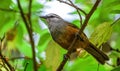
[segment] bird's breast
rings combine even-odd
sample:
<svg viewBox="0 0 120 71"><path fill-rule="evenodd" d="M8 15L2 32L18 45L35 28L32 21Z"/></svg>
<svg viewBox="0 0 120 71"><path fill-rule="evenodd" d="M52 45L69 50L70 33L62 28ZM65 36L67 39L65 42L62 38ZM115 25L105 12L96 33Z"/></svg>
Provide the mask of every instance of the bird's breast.
<svg viewBox="0 0 120 71"><path fill-rule="evenodd" d="M57 43L65 49L68 49L72 42L75 37L75 35L78 31L78 29L76 28L74 28L70 26L67 26L63 29L64 28L58 29L55 30L57 31L51 32L51 34L55 42Z"/></svg>

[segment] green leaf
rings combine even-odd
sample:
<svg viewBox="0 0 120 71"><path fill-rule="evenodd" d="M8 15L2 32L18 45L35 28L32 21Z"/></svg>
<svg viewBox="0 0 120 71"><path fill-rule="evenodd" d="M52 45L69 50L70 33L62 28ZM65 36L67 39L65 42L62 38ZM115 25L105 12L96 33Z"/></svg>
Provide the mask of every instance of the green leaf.
<svg viewBox="0 0 120 71"><path fill-rule="evenodd" d="M23 40L22 43L20 43L16 45L20 52L26 56L31 57L32 57L32 50L31 45L27 42Z"/></svg>
<svg viewBox="0 0 120 71"><path fill-rule="evenodd" d="M120 14L120 10L112 10L111 13L116 14Z"/></svg>
<svg viewBox="0 0 120 71"><path fill-rule="evenodd" d="M120 27L119 29L120 24L120 20L116 22L113 26L113 29L116 33L117 31L119 35L120 31Z"/></svg>
<svg viewBox="0 0 120 71"><path fill-rule="evenodd" d="M43 65L40 65L40 69L39 67L38 71L48 71L45 66L46 65L41 64Z"/></svg>
<svg viewBox="0 0 120 71"><path fill-rule="evenodd" d="M30 43L28 42L24 39L24 34L25 36L27 32L26 31L24 23L20 22L22 24L19 24L16 26L17 30L15 41L15 44L14 44L20 52L26 56L31 57L32 57L32 49ZM26 51L27 49L27 53Z"/></svg>
<svg viewBox="0 0 120 71"><path fill-rule="evenodd" d="M15 15L17 14L10 12L5 12L7 11L3 12L5 11L0 11L0 21L1 19L0 28L0 38L4 33L5 35L5 31L6 32L11 28L13 27L16 21L15 17L17 17Z"/></svg>
<svg viewBox="0 0 120 71"><path fill-rule="evenodd" d="M110 71L120 71L120 66L118 67L117 67Z"/></svg>
<svg viewBox="0 0 120 71"><path fill-rule="evenodd" d="M49 42L51 38L50 37L50 33L49 35L48 30L44 29L46 30L41 31L40 36L40 37L37 48L38 48L38 51L41 52L44 50L45 50L46 46L47 48L48 42Z"/></svg>
<svg viewBox="0 0 120 71"><path fill-rule="evenodd" d="M26 34L26 30L23 23L21 24L19 24L15 27L17 28L17 32L16 36L17 34L16 39L16 44L21 44L23 42L24 34Z"/></svg>
<svg viewBox="0 0 120 71"><path fill-rule="evenodd" d="M15 19L16 15L15 17L16 14L15 13L4 10L5 9L10 9L10 6L12 2L11 0L2 0L0 3L1 3L0 6L0 21L1 19L0 24L0 38L2 36L10 29L14 26L16 20Z"/></svg>
<svg viewBox="0 0 120 71"><path fill-rule="evenodd" d="M67 71L97 71L98 68L99 70L100 71L106 71L104 67L105 66L99 65L98 67L98 64L96 60L91 56L85 56L87 57L76 59L75 61L71 62L68 63L67 66L68 64Z"/></svg>
<svg viewBox="0 0 120 71"><path fill-rule="evenodd" d="M120 38L118 38L116 40L116 46L113 48L118 49L120 50ZM117 36L119 37L119 35Z"/></svg>
<svg viewBox="0 0 120 71"><path fill-rule="evenodd" d="M13 27L15 23L16 22L12 20L8 20L8 22L5 22L6 19L4 19L4 22L2 21L0 21L4 23L2 23L0 25L0 37L4 35L9 29L13 28ZM2 18L2 20L3 20L3 19Z"/></svg>
<svg viewBox="0 0 120 71"><path fill-rule="evenodd" d="M75 0L75 3L79 3L85 1L83 0Z"/></svg>
<svg viewBox="0 0 120 71"><path fill-rule="evenodd" d="M12 1L13 0L2 0L0 1L1 5L0 3L0 8L7 8L8 9Z"/></svg>
<svg viewBox="0 0 120 71"><path fill-rule="evenodd" d="M39 10L43 8L43 4L42 6L38 1L34 0L33 0L32 5L32 9L33 13L35 11L41 11Z"/></svg>
<svg viewBox="0 0 120 71"><path fill-rule="evenodd" d="M73 23L78 27L82 26L80 24L80 20L74 20Z"/></svg>
<svg viewBox="0 0 120 71"><path fill-rule="evenodd" d="M45 64L48 69L50 69L50 71L56 71L56 70L59 65L61 61L61 57L63 57L62 54L63 56L63 52L65 52L60 46L53 41L50 41L46 50L46 57ZM63 51L62 53L60 52Z"/></svg>
<svg viewBox="0 0 120 71"><path fill-rule="evenodd" d="M97 27L96 27L94 31L91 35L89 39L90 41L91 42L98 47L100 47L100 45L101 45L106 42L107 42L110 37L111 37L112 31L112 26L107 22L101 24Z"/></svg>

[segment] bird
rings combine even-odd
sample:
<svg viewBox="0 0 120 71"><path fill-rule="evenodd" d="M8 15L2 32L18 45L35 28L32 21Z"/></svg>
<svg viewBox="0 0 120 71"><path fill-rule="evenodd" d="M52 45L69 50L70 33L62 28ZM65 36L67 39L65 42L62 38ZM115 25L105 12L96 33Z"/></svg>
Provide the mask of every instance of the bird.
<svg viewBox="0 0 120 71"><path fill-rule="evenodd" d="M49 14L42 16L39 17L42 18L46 20L48 27L48 28L53 39L53 40L63 48L67 50L68 50L68 49L70 46L72 42L76 36L76 35L79 31L79 28L75 25L71 23L66 21L63 19L58 15L53 13L49 13ZM73 46L73 48L72 53L77 52L78 49L83 49L93 56L100 64L105 64L106 61L109 60L109 57L94 45L91 43L83 31L81 34L78 34L79 39L77 39L77 40Z"/></svg>

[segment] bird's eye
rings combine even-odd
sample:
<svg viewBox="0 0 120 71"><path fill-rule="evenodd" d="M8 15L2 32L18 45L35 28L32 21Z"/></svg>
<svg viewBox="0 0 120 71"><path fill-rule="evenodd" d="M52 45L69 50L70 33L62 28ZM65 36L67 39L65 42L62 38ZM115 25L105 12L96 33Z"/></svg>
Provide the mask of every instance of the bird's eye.
<svg viewBox="0 0 120 71"><path fill-rule="evenodd" d="M50 18L54 18L56 16L51 15Z"/></svg>

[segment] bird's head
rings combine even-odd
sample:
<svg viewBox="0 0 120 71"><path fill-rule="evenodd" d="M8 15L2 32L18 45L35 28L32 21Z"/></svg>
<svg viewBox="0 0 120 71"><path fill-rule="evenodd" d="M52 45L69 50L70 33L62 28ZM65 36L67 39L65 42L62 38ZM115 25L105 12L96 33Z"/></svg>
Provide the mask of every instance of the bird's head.
<svg viewBox="0 0 120 71"><path fill-rule="evenodd" d="M51 14L48 14L44 16L40 16L40 18L43 18L47 20L48 24L50 23L54 23L52 22L56 23L61 22L59 21L63 20L61 17L53 13L49 13Z"/></svg>

